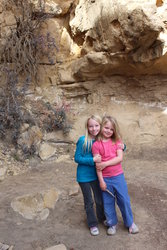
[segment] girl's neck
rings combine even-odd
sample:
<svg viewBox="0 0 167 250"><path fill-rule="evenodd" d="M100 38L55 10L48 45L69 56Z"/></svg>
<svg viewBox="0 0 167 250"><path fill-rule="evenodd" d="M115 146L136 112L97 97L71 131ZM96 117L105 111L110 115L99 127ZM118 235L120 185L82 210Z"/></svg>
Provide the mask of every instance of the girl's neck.
<svg viewBox="0 0 167 250"><path fill-rule="evenodd" d="M112 140L111 141L113 140L110 138L106 138L102 137L102 141L105 142Z"/></svg>
<svg viewBox="0 0 167 250"><path fill-rule="evenodd" d="M90 134L90 139L93 140L95 140L96 137L91 135Z"/></svg>

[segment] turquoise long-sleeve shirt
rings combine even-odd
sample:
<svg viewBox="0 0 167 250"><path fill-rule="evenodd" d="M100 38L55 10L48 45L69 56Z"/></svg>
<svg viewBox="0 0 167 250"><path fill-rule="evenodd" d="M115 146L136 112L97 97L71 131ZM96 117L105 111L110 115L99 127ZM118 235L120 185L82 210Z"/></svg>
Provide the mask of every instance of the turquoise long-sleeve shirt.
<svg viewBox="0 0 167 250"><path fill-rule="evenodd" d="M97 180L97 176L96 171L95 164L93 160L93 156L91 151L90 150L89 152L87 147L86 152L83 147L85 138L85 136L81 136L78 140L76 145L75 158L75 162L78 163L77 170L77 177L76 175L77 182L88 182L92 181Z"/></svg>

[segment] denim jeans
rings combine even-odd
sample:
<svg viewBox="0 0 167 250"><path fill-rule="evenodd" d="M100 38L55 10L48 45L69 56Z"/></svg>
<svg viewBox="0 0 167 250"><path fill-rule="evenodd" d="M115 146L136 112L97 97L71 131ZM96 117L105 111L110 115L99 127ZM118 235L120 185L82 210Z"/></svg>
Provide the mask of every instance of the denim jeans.
<svg viewBox="0 0 167 250"><path fill-rule="evenodd" d="M133 222L133 218L130 201L130 198L128 194L128 190L126 182L124 176L124 174L120 174L120 175L112 177L104 177L104 180L107 186L107 189L111 192L117 197L115 199L112 195L105 191L102 192L103 197L104 209L105 214L107 222L107 225L110 226L116 225L118 221L115 206L115 202L117 202L117 204L121 212L123 218L124 224L127 228L131 226Z"/></svg>
<svg viewBox="0 0 167 250"><path fill-rule="evenodd" d="M91 228L89 227L97 226L99 220L99 222L101 222L105 219L104 214L103 204L102 197L102 193L99 184L98 180L93 181L84 183L79 182L83 196L84 200L84 207L86 212L87 218L88 227ZM94 206L94 202L95 200L96 208L96 214L95 216ZM93 190L93 194L92 196L92 192ZM93 198L94 195L94 200Z"/></svg>

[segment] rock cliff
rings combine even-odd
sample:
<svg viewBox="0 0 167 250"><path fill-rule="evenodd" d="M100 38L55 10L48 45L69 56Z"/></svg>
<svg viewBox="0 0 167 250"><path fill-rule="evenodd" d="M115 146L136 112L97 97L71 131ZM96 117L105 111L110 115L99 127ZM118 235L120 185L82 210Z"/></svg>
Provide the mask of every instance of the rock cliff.
<svg viewBox="0 0 167 250"><path fill-rule="evenodd" d="M142 150L156 148L157 142L161 142L162 148L166 148L166 143L165 138L167 134L166 130L167 120L166 110L167 104L166 98L167 92L167 32L166 28L167 20L167 1L155 0L130 1L124 0L71 0L65 1L53 0L55 1L46 0L44 8L47 18L43 24L41 32L48 33L55 39L58 50L55 48L53 55L53 61L51 62L46 58L41 58L38 75L39 77L39 85L33 93L34 98L43 98L52 103L58 103L60 106L65 104L70 106L69 116L73 124L73 128L70 133L68 139L75 141L80 134L84 132L84 127L83 122L88 114L93 113L98 113L102 115L106 112L114 115L120 123L125 141L129 144L129 148L132 150L131 146L140 148L142 154ZM3 0L0 7L1 41L2 46L6 36L10 33L11 29L15 29L17 20L16 11L12 9L4 9ZM38 13L39 8L38 1L31 0L34 12Z"/></svg>

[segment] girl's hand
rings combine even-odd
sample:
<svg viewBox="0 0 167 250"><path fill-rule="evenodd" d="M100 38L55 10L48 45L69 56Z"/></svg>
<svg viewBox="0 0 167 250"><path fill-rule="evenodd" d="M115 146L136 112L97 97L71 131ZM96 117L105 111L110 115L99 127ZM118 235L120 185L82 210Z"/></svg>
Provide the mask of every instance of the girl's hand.
<svg viewBox="0 0 167 250"><path fill-rule="evenodd" d="M123 150L124 150L124 143L120 143L119 145L118 143L118 147Z"/></svg>
<svg viewBox="0 0 167 250"><path fill-rule="evenodd" d="M119 146L118 147L124 151L126 150L126 144L122 143L121 143L117 145Z"/></svg>
<svg viewBox="0 0 167 250"><path fill-rule="evenodd" d="M100 163L101 161L101 155L98 154L93 157L93 161L96 163Z"/></svg>
<svg viewBox="0 0 167 250"><path fill-rule="evenodd" d="M101 171L106 167L104 162L99 162L101 163L96 163L96 169Z"/></svg>
<svg viewBox="0 0 167 250"><path fill-rule="evenodd" d="M106 190L107 186L105 182L103 181L104 182L100 182L100 187L104 192Z"/></svg>

